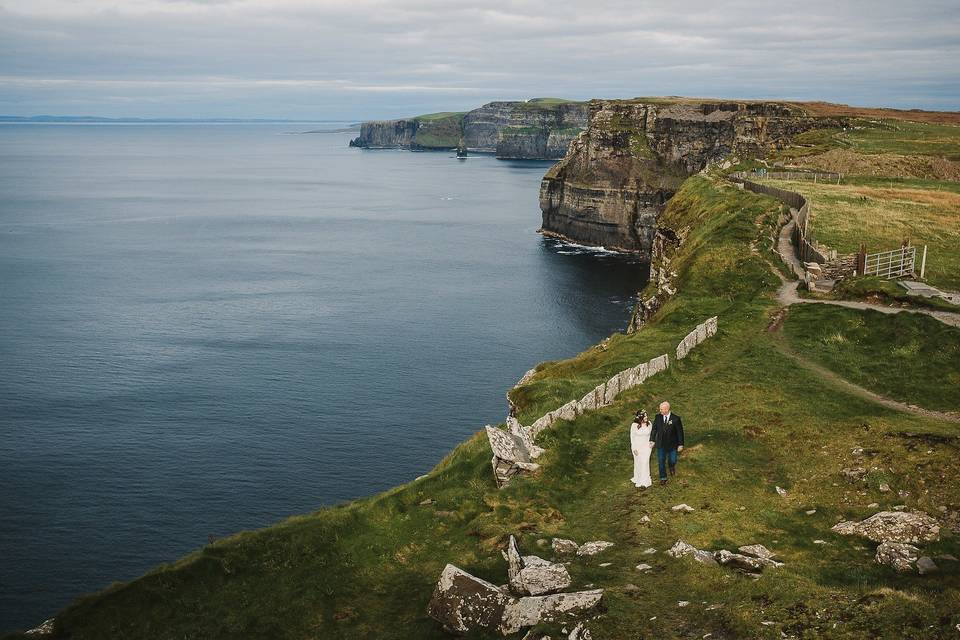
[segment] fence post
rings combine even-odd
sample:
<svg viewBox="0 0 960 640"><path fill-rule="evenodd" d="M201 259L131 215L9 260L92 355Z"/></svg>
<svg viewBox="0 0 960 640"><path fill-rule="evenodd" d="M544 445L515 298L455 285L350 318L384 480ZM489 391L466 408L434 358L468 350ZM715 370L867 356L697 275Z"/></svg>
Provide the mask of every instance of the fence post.
<svg viewBox="0 0 960 640"><path fill-rule="evenodd" d="M925 269L925 265L927 254L927 245L924 245L922 258L921 262L920 277L921 281L924 277Z"/></svg>

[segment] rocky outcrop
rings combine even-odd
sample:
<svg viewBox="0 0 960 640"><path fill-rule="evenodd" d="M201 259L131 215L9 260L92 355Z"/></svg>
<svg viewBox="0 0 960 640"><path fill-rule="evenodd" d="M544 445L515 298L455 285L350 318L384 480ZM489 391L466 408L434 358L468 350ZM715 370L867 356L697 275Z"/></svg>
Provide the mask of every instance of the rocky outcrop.
<svg viewBox="0 0 960 640"><path fill-rule="evenodd" d="M843 521L832 527L832 531L844 535L857 535L865 537L875 542L891 542L913 544L940 540L940 527L938 522L926 513L918 512L882 511L860 522L850 521Z"/></svg>
<svg viewBox="0 0 960 640"><path fill-rule="evenodd" d="M443 113L405 119L362 122L360 136L350 141L349 145L353 147L370 148L400 148L414 150L450 149L457 146L462 136L463 113Z"/></svg>
<svg viewBox="0 0 960 640"><path fill-rule="evenodd" d="M588 110L586 104L577 102L561 102L545 100L533 100L525 102L493 102L467 113L463 122L464 138L468 149L495 152L499 158L530 158L559 159L564 157L570 143L587 125Z"/></svg>
<svg viewBox="0 0 960 640"><path fill-rule="evenodd" d="M588 114L587 105L581 102L570 102L547 99L534 99L527 101L508 101L492 102L466 113L435 114L407 119L363 122L359 136L350 142L350 146L366 148L401 148L414 150L449 149L457 146L462 139L468 150L496 153L498 158L521 159L559 159L564 157L571 141L586 127Z"/></svg>
<svg viewBox="0 0 960 640"><path fill-rule="evenodd" d="M420 123L414 119L401 119L397 120L377 121L362 122L360 135L348 143L351 147L374 148L415 148L414 138Z"/></svg>
<svg viewBox="0 0 960 640"><path fill-rule="evenodd" d="M571 584L569 573L564 565L550 562L536 556L522 556L515 538L511 535L504 555L508 562L509 585L499 587L472 575L450 564L445 565L427 608L427 613L453 633L465 633L486 630L505 636L516 633L525 628L545 623L573 623L602 612L602 589L574 592L559 592Z"/></svg>
<svg viewBox="0 0 960 640"><path fill-rule="evenodd" d="M648 101L630 100L594 100L589 103L589 123L587 129L572 142L566 157L546 174L541 184L542 233L588 245L600 245L610 249L641 254L649 259L658 216L683 180L713 162L732 154L762 158L768 151L785 146L793 135L815 127L829 126L835 122L806 116L796 108L777 103Z"/></svg>

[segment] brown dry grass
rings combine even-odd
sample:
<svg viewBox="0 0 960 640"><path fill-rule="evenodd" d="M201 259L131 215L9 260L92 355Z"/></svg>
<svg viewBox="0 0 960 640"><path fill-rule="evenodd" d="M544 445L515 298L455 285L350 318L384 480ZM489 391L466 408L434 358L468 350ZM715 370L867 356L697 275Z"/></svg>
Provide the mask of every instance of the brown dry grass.
<svg viewBox="0 0 960 640"><path fill-rule="evenodd" d="M960 125L960 112L932 111L926 111L917 109L903 110L889 108L861 107L815 101L810 102L793 102L789 103L797 106L807 111L810 115L826 117L857 117L883 119L894 119L928 123Z"/></svg>
<svg viewBox="0 0 960 640"><path fill-rule="evenodd" d="M930 189L852 185L831 185L778 180L770 182L779 187L802 193L811 203L811 225L817 239L842 254L855 252L861 242L866 244L868 253L896 249L905 238L917 246L928 245L926 276L931 284L955 290L960 289L960 193Z"/></svg>
<svg viewBox="0 0 960 640"><path fill-rule="evenodd" d="M890 153L862 154L844 149L833 149L824 153L793 159L792 165L851 175L911 177L927 179L960 181L960 162L940 157L932 156L903 155Z"/></svg>

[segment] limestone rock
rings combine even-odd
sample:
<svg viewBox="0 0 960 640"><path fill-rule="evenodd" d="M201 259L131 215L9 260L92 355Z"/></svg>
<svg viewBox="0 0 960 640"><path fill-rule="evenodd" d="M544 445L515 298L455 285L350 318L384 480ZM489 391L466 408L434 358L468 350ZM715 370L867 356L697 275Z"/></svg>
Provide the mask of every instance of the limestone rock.
<svg viewBox="0 0 960 640"><path fill-rule="evenodd" d="M35 636L43 636L52 635L54 631L55 618L50 619L46 620L40 625L24 632L24 635Z"/></svg>
<svg viewBox="0 0 960 640"><path fill-rule="evenodd" d="M840 471L841 475L848 479L853 480L860 480L864 478L867 474L867 470L862 467L852 467L850 468L845 468Z"/></svg>
<svg viewBox="0 0 960 640"><path fill-rule="evenodd" d="M652 570L654 568L650 565L645 563L641 563L636 566L636 569L643 572L647 572Z"/></svg>
<svg viewBox="0 0 960 640"><path fill-rule="evenodd" d="M919 558L920 549L910 544L895 542L882 542L877 549L875 558L878 563L890 566L898 572L908 572L913 570L913 566Z"/></svg>
<svg viewBox="0 0 960 640"><path fill-rule="evenodd" d="M697 561L704 564L717 566L717 562L713 554L708 551L701 550L679 539L666 553L672 557L678 558L690 555Z"/></svg>
<svg viewBox="0 0 960 640"><path fill-rule="evenodd" d="M590 556L595 555L615 545L614 543L606 541L590 541L583 543L577 551L577 556Z"/></svg>
<svg viewBox="0 0 960 640"><path fill-rule="evenodd" d="M440 576L427 609L428 615L442 624L449 631L462 633L479 628L499 631L508 605L516 601L491 583L476 577L448 563Z"/></svg>
<svg viewBox="0 0 960 640"><path fill-rule="evenodd" d="M671 511L680 512L690 513L696 510L685 503L682 503L671 507Z"/></svg>
<svg viewBox="0 0 960 640"><path fill-rule="evenodd" d="M771 559L777 555L764 546L759 544L755 544L753 545L747 545L739 547L738 549L741 553L759 558Z"/></svg>
<svg viewBox="0 0 960 640"><path fill-rule="evenodd" d="M859 535L876 542L918 543L935 541L939 540L940 527L935 519L923 512L882 511L860 522L849 521L840 522L831 529L835 532L844 535Z"/></svg>
<svg viewBox="0 0 960 640"><path fill-rule="evenodd" d="M553 538L551 542L551 546L554 552L560 554L573 554L577 553L580 547L575 541L569 539Z"/></svg>
<svg viewBox="0 0 960 640"><path fill-rule="evenodd" d="M548 563L541 565L529 565L520 570L515 581L511 581L511 586L516 594L535 596L558 592L569 587L572 581L566 567L561 564Z"/></svg>
<svg viewBox="0 0 960 640"><path fill-rule="evenodd" d="M525 565L524 561L520 553L515 537L510 534L506 553L508 564L508 578L512 585L513 582Z"/></svg>
<svg viewBox="0 0 960 640"><path fill-rule="evenodd" d="M916 563L916 567L920 575L925 575L936 572L939 570L932 558L924 556L918 559Z"/></svg>
<svg viewBox="0 0 960 640"><path fill-rule="evenodd" d="M524 628L541 623L558 623L571 622L599 611L603 592L602 588L585 591L526 597L509 601L504 609L499 631L504 635L517 632Z"/></svg>
<svg viewBox="0 0 960 640"><path fill-rule="evenodd" d="M579 622L571 631L566 640L592 640L592 635L589 629L586 627L584 622Z"/></svg>
<svg viewBox="0 0 960 640"><path fill-rule="evenodd" d="M761 559L734 553L727 550L720 550L715 553L715 558L720 565L729 565L744 572L754 573L763 571L764 565Z"/></svg>

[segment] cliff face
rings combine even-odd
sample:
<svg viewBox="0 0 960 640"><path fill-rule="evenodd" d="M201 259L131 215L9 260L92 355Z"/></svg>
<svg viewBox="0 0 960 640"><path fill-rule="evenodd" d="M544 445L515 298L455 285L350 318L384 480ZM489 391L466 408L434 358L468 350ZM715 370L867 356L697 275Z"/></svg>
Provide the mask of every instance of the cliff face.
<svg viewBox="0 0 960 640"><path fill-rule="evenodd" d="M570 143L587 125L588 113L587 104L536 99L525 102L493 102L464 114L437 114L408 119L366 122L362 123L360 136L350 142L351 146L370 148L448 149L458 146L461 136L469 150L491 152L502 158L529 159L563 159Z"/></svg>
<svg viewBox="0 0 960 640"><path fill-rule="evenodd" d="M588 115L587 105L583 103L552 102L532 100L528 102L493 102L467 113L464 118L463 125L465 142L469 149L495 152L499 158L533 158L556 159L563 158L570 143L587 125Z"/></svg>
<svg viewBox="0 0 960 640"><path fill-rule="evenodd" d="M732 154L748 157L762 157L770 150L783 147L793 135L815 127L836 126L837 122L809 117L796 109L779 103L671 103L632 101L596 100L590 102L588 128L572 142L566 157L546 174L541 185L542 232L579 243L641 254L649 259L658 216L684 179L704 168L708 163Z"/></svg>
<svg viewBox="0 0 960 640"><path fill-rule="evenodd" d="M407 119L362 122L360 136L350 141L350 146L368 148L401 148L414 150L445 149L456 147L461 136L462 118L463 114L457 113L437 114Z"/></svg>

